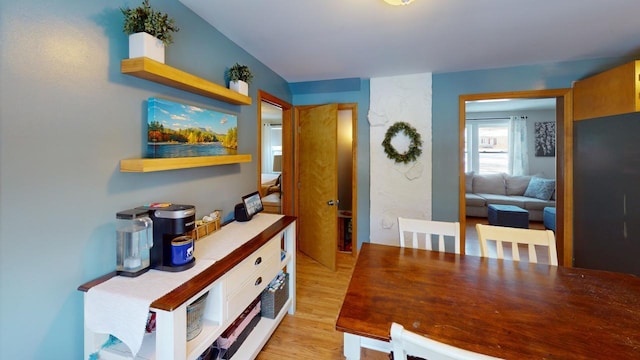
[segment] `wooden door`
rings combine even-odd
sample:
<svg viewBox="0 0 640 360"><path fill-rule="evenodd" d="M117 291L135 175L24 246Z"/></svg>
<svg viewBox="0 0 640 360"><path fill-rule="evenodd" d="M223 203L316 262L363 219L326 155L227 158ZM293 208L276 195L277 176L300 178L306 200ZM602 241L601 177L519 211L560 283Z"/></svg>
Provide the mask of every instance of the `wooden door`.
<svg viewBox="0 0 640 360"><path fill-rule="evenodd" d="M330 104L314 107L300 109L298 119L298 141L297 150L299 205L298 219L299 223L299 250L328 268L335 270L338 232L337 219L338 211L337 200L338 192L337 159L337 130L338 104Z"/></svg>

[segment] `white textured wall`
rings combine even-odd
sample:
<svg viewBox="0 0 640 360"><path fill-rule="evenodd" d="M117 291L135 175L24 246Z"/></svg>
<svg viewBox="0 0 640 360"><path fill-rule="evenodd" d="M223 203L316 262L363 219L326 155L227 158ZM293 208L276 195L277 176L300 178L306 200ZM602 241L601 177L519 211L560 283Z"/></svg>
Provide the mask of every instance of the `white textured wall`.
<svg viewBox="0 0 640 360"><path fill-rule="evenodd" d="M368 118L370 126L370 243L399 244L397 216L429 219L433 216L431 207L432 199L431 137L432 125L432 73L418 74L370 79L370 108ZM398 163L388 158L381 145L388 127L399 121L410 123L420 133L423 141L422 154L416 161L408 164ZM398 152L404 152L410 141L401 132L391 141Z"/></svg>

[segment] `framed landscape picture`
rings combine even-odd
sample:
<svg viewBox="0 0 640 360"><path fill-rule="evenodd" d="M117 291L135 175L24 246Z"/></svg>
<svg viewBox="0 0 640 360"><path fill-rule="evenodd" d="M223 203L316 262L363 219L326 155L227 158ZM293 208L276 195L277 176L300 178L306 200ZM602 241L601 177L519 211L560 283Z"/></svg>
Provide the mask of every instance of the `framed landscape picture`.
<svg viewBox="0 0 640 360"><path fill-rule="evenodd" d="M164 99L152 97L148 99L147 129L147 158L169 158L226 155L236 155L238 142L237 125L237 116L235 115L175 102Z"/></svg>

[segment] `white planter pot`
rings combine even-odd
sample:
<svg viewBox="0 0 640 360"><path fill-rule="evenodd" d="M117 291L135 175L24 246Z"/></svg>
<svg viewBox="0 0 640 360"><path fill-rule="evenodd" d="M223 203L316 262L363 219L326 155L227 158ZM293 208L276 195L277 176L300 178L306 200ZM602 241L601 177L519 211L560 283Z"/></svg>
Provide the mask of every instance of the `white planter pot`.
<svg viewBox="0 0 640 360"><path fill-rule="evenodd" d="M243 81L239 80L237 81L231 81L229 85L229 88L246 96L248 96L248 91L249 87L248 83L247 83Z"/></svg>
<svg viewBox="0 0 640 360"><path fill-rule="evenodd" d="M142 32L129 35L129 58L146 57L150 58L164 64L165 58L165 47L162 41L147 33Z"/></svg>

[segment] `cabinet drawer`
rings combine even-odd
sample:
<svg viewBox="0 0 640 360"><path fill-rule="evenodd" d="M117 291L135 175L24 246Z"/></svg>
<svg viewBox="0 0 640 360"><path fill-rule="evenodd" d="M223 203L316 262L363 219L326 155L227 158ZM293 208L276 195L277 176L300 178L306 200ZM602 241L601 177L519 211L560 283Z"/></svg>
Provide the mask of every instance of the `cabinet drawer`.
<svg viewBox="0 0 640 360"><path fill-rule="evenodd" d="M227 290L228 294L233 294L240 286L244 284L247 280L254 272L259 271L267 265L267 260L275 256L279 256L280 252L280 245L279 238L275 238L253 253L245 260L238 265L228 274L227 281Z"/></svg>
<svg viewBox="0 0 640 360"><path fill-rule="evenodd" d="M265 260L259 271L254 272L250 277L244 278L242 282L235 287L239 289L235 292L228 292L229 296L227 299L227 319L233 319L239 315L267 286L272 279L277 275L280 269L280 260L279 256L273 256Z"/></svg>

